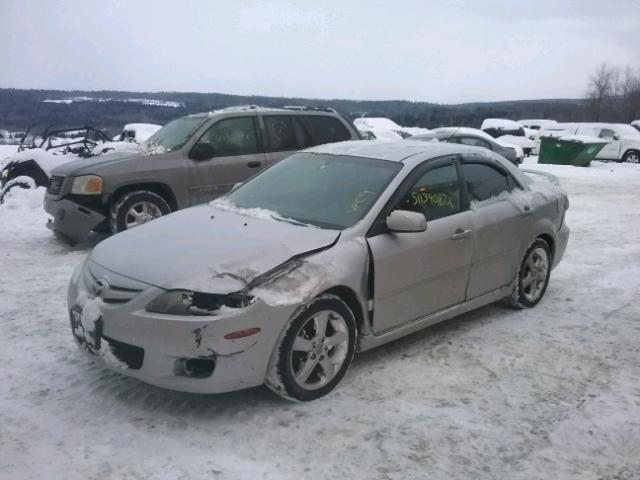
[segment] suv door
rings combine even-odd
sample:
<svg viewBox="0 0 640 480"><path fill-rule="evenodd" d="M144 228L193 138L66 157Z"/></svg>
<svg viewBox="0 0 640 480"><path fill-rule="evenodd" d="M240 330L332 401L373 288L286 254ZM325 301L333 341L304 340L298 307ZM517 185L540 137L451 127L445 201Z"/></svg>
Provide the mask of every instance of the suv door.
<svg viewBox="0 0 640 480"><path fill-rule="evenodd" d="M252 115L222 118L210 126L192 147L190 155L189 182L188 188L191 205L199 204L213 199L229 191L237 183L242 182L254 175L266 166L266 160L258 133L256 122L256 114ZM210 147L213 157L201 159L194 159L192 155L195 150L203 146Z"/></svg>
<svg viewBox="0 0 640 480"><path fill-rule="evenodd" d="M279 114L266 114L260 116L264 134L265 148L267 163L271 165L312 144L311 137L307 129L299 120L296 116Z"/></svg>
<svg viewBox="0 0 640 480"><path fill-rule="evenodd" d="M507 171L492 163L486 163L471 156L466 158L461 165L461 171L467 193L471 201L471 207L475 244L466 296L469 300L505 286L513 281L520 259L521 239L525 237L527 225L524 214L508 196L503 194L520 187Z"/></svg>
<svg viewBox="0 0 640 480"><path fill-rule="evenodd" d="M378 225L382 224L391 211L398 209L422 212L427 220L427 231L412 233L393 233L385 231L384 227L374 227L368 239L374 266L374 294L375 308L374 331L379 333L463 302L472 258L472 220L467 201L462 193L455 159L451 157L435 164L426 164L414 171L398 190L394 198L382 212Z"/></svg>

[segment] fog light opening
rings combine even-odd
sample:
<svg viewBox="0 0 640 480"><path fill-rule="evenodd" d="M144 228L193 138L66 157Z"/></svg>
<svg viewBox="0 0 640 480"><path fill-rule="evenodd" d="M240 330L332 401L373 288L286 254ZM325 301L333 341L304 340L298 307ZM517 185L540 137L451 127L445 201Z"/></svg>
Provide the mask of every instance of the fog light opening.
<svg viewBox="0 0 640 480"><path fill-rule="evenodd" d="M206 378L211 376L215 368L215 360L210 358L184 358L178 360L176 366L176 374L182 376L194 378Z"/></svg>

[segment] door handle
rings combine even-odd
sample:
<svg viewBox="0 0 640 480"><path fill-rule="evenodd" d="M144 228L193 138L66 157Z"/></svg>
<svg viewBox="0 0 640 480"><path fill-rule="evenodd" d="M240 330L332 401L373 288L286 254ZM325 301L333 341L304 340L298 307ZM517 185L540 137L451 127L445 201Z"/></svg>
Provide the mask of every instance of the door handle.
<svg viewBox="0 0 640 480"><path fill-rule="evenodd" d="M470 229L462 230L464 229L457 229L453 235L451 237L452 240L456 240L465 238L470 236L472 232Z"/></svg>
<svg viewBox="0 0 640 480"><path fill-rule="evenodd" d="M260 161L251 161L247 163L247 166L250 168L256 168L260 167L261 163Z"/></svg>

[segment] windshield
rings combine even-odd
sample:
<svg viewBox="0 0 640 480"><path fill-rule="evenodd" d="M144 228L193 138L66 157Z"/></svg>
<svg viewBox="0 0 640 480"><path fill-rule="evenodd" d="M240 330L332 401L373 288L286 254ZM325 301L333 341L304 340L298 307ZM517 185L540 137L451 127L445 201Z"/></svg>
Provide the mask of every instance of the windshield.
<svg viewBox="0 0 640 480"><path fill-rule="evenodd" d="M323 228L343 230L353 225L364 216L400 169L402 164L384 160L303 152L295 154L278 163L252 179L231 193L227 198L234 206L242 208L259 208L274 211L282 217Z"/></svg>
<svg viewBox="0 0 640 480"><path fill-rule="evenodd" d="M170 122L153 134L145 143L146 146L157 150L159 148L162 152L171 151L181 148L188 140L195 131L204 122L205 118L201 117L183 117Z"/></svg>

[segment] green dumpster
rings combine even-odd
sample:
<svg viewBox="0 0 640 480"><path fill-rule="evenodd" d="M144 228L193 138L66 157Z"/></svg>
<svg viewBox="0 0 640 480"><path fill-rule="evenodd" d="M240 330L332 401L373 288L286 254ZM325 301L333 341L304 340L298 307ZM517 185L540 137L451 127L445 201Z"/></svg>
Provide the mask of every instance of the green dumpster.
<svg viewBox="0 0 640 480"><path fill-rule="evenodd" d="M582 135L564 135L559 137L547 136L540 137L540 145L538 163L583 166L589 166L591 162L608 142L597 137Z"/></svg>

